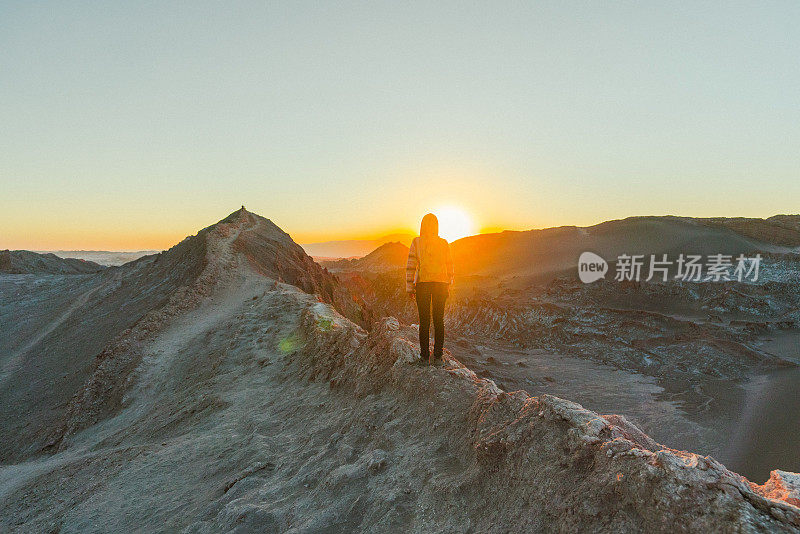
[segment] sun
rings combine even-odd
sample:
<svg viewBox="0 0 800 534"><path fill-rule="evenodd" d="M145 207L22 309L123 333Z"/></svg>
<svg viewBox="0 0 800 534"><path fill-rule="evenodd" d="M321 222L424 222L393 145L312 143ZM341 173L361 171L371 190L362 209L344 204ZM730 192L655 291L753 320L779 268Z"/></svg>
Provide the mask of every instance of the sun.
<svg viewBox="0 0 800 534"><path fill-rule="evenodd" d="M433 211L439 222L439 235L449 242L468 236L475 234L473 221L469 214L464 210L458 207L452 206L444 206Z"/></svg>

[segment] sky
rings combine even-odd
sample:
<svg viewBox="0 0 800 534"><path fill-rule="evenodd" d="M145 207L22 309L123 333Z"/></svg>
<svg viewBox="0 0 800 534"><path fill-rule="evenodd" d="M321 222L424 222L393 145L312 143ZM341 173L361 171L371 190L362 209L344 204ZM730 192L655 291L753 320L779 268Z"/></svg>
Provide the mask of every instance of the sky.
<svg viewBox="0 0 800 534"><path fill-rule="evenodd" d="M243 205L272 220L300 242L373 237L416 228L422 215L442 205L461 207L481 231L589 224L635 215L758 216L800 212L800 8L797 1L726 2L567 1L539 2L0 2L0 249L158 249L168 247Z"/></svg>

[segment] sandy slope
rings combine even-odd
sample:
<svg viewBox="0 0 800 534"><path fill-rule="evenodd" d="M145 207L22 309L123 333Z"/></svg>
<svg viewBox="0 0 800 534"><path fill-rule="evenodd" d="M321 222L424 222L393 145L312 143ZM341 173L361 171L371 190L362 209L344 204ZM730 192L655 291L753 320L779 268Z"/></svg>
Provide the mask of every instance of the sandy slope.
<svg viewBox="0 0 800 534"><path fill-rule="evenodd" d="M115 341L71 406L69 423L56 441L58 452L0 468L0 531L63 532L177 531L190 532L504 532L508 531L767 532L800 530L800 511L778 475L767 488L754 487L713 460L662 448L617 415L604 417L552 396L529 397L521 392L507 394L451 359L446 370L414 366L413 332L389 319L368 333L308 293L264 275L267 265L240 245L278 242L249 216L230 219L209 234L209 261L195 283L182 296L194 299L189 307L172 302ZM123 375L103 372L131 367ZM286 265L275 266L275 271L292 272Z"/></svg>
<svg viewBox="0 0 800 534"><path fill-rule="evenodd" d="M57 276L9 275L0 276L0 317L4 320L0 329L0 416L0 463L17 462L40 450L46 432L61 420L69 401L91 374L96 356L149 312L160 307L194 279L202 268L203 247L183 242L162 255L132 262L123 267L108 268L94 275Z"/></svg>
<svg viewBox="0 0 800 534"><path fill-rule="evenodd" d="M672 260L680 253L706 255L713 254L751 255L757 252L789 250L786 239L776 240L760 226L773 227L765 221L758 219L737 225L709 224L706 220L680 217L632 217L626 219L606 222L589 227L564 227L516 232L508 231L500 233L478 235L461 239L452 244L454 262L460 275L471 277L516 277L519 284L551 279L555 276L576 270L578 257L585 251L595 252L611 263L621 254L668 254ZM800 230L780 227L782 231L789 232L794 239L800 241ZM745 231L758 222L758 230Z"/></svg>
<svg viewBox="0 0 800 534"><path fill-rule="evenodd" d="M78 258L59 257L51 253L37 253L25 250L0 250L0 273L21 274L82 274L98 272L104 269L104 265Z"/></svg>

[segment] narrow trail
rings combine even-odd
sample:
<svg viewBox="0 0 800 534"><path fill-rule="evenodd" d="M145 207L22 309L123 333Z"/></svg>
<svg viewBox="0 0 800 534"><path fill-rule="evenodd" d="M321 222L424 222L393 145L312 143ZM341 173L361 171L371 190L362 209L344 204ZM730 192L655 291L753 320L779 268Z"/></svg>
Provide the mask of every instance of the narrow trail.
<svg viewBox="0 0 800 534"><path fill-rule="evenodd" d="M261 223L257 219L240 225L235 231L215 242L215 257L219 263L229 266L233 278L221 280L212 294L207 296L197 308L172 319L168 325L149 340L125 398L133 403L126 410L125 418L144 416L158 399L154 392L167 390L176 373L172 369L186 363L180 357L182 350L193 340L199 339L229 321L246 301L266 288L270 280L255 272L243 256L233 251L233 245L242 232L256 230Z"/></svg>

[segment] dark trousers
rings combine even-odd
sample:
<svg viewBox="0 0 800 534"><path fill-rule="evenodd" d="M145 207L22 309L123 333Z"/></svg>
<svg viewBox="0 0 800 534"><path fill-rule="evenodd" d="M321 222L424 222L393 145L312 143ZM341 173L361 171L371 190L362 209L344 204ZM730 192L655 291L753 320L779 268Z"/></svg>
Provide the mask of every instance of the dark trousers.
<svg viewBox="0 0 800 534"><path fill-rule="evenodd" d="M434 324L434 348L433 355L434 359L442 359L444 336L444 313L445 303L448 296L448 284L443 282L417 282L416 287L416 299L419 315L419 335L422 360L429 358L429 342L431 315L431 308Z"/></svg>

